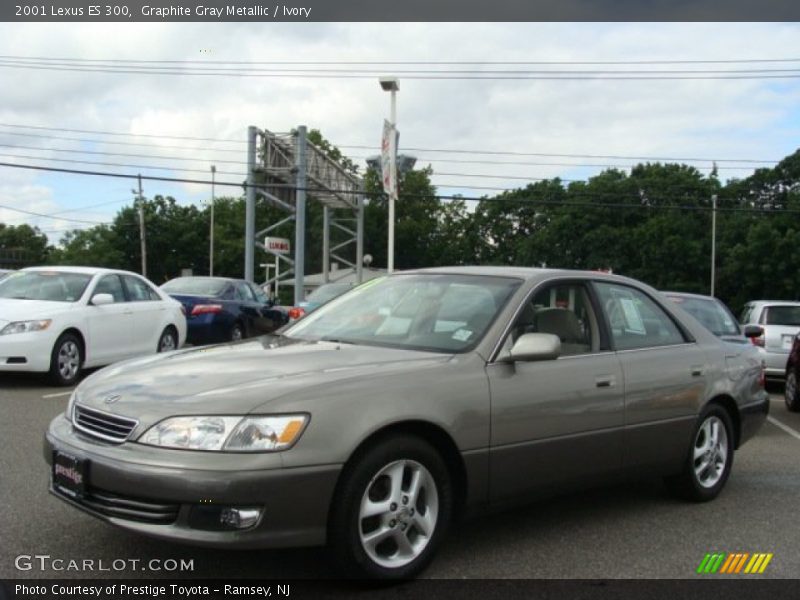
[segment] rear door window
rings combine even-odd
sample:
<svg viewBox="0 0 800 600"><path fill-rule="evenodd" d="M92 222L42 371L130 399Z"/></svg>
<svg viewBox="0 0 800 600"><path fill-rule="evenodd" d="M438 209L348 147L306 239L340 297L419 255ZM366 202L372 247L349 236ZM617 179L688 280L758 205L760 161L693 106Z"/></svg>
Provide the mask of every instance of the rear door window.
<svg viewBox="0 0 800 600"><path fill-rule="evenodd" d="M595 282L599 298L610 327L614 345L617 350L636 349L681 344L687 341L676 324L663 308L641 291L624 285Z"/></svg>
<svg viewBox="0 0 800 600"><path fill-rule="evenodd" d="M766 310L766 315L765 320L767 325L796 326L800 326L800 306L785 305L783 306L769 306Z"/></svg>

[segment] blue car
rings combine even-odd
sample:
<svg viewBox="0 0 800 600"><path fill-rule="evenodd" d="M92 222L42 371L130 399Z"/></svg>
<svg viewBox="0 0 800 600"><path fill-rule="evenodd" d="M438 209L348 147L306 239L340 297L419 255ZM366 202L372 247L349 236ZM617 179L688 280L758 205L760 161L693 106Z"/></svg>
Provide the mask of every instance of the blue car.
<svg viewBox="0 0 800 600"><path fill-rule="evenodd" d="M270 333L287 323L289 318L286 309L276 306L258 286L244 280L218 277L182 277L173 279L162 285L161 289L177 300L183 305L187 321L187 343L198 345L238 340L248 337Z"/></svg>

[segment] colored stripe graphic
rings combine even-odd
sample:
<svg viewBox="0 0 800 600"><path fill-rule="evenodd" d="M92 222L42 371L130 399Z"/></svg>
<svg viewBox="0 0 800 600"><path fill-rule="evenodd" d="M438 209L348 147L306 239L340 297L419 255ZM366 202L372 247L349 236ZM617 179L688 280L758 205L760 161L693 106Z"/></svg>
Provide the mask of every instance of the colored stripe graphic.
<svg viewBox="0 0 800 600"><path fill-rule="evenodd" d="M774 556L774 553L706 553L696 571L699 574L737 574L741 573L750 574L762 574Z"/></svg>

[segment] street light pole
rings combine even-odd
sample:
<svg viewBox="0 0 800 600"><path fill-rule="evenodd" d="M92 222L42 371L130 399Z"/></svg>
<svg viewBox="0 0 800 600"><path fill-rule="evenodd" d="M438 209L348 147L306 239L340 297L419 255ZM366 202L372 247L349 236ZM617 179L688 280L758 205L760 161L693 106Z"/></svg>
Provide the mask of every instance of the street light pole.
<svg viewBox="0 0 800 600"><path fill-rule="evenodd" d="M211 194L210 217L210 244L209 267L209 276L213 276L214 272L214 219L215 197L215 174L216 170L215 165L211 165Z"/></svg>
<svg viewBox="0 0 800 600"><path fill-rule="evenodd" d="M388 216L388 245L387 270L390 274L394 269L395 215L395 204L397 193L397 143L392 143L392 154L390 158L390 176L393 183L393 188L389 193ZM386 77L379 80L381 86L384 91L389 91L391 95L390 103L390 121L394 133L396 133L396 126L397 122L396 113L396 94L399 89L399 83L397 78L391 77Z"/></svg>

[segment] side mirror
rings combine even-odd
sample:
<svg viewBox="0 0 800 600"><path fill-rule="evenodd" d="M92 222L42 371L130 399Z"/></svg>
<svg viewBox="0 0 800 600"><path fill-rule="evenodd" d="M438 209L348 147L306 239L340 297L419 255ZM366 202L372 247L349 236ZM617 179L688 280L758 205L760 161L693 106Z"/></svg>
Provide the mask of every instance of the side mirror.
<svg viewBox="0 0 800 600"><path fill-rule="evenodd" d="M558 358L561 352L561 342L557 335L542 333L528 333L520 336L513 345L508 356L500 360L506 362L552 360Z"/></svg>
<svg viewBox="0 0 800 600"><path fill-rule="evenodd" d="M115 303L114 298L111 294L105 293L100 293L94 295L91 300L91 304L98 306L106 305Z"/></svg>
<svg viewBox="0 0 800 600"><path fill-rule="evenodd" d="M754 325L745 325L744 328L743 335L748 338L755 338L759 337L763 335L764 331L762 327L758 325Z"/></svg>

